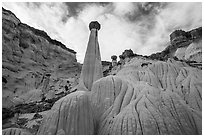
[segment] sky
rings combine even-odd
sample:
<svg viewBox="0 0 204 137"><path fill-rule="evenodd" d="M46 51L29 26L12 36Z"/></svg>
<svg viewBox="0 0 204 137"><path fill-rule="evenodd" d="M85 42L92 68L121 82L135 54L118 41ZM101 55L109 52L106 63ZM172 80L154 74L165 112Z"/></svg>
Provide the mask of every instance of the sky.
<svg viewBox="0 0 204 137"><path fill-rule="evenodd" d="M179 29L186 31L202 26L202 3L200 2L181 3L175 2L168 3L154 2L94 2L90 3L82 2L70 2L62 3L54 2L50 3L46 2L33 2L35 3L27 2L17 2L19 3L11 2L3 2L2 7L13 12L22 22L38 29L44 30L50 37L59 41L77 52L77 62L83 63L84 58L90 32L88 26L91 21L98 21L101 25L101 29L99 30L98 37L101 55L102 60L111 61L111 56L114 55L120 56L125 49L132 49L134 53L144 55L150 55L154 53L162 51L169 44L170 38L169 36L174 30Z"/></svg>

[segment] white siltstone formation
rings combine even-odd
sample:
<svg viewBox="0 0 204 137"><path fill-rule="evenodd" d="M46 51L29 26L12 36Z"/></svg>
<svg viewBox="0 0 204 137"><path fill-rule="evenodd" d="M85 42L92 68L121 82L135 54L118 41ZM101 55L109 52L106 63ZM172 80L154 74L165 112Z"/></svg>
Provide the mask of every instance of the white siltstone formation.
<svg viewBox="0 0 204 137"><path fill-rule="evenodd" d="M114 76L112 75L102 78L101 63L97 58L100 58L99 46L95 53L90 52L97 47L93 43L92 38L97 38L96 33L100 26L94 23L90 25L91 35L89 42L81 76L81 80L78 88L83 90L79 90L64 97L57 101L52 108L47 116L43 118L43 122L39 129L38 134L81 135L79 134L88 135L96 134L107 135L154 135L171 135L202 134L202 70L197 68L192 67L185 63L171 59L166 62L162 61L158 61L146 60L134 58L124 65L122 69L117 72Z"/></svg>
<svg viewBox="0 0 204 137"><path fill-rule="evenodd" d="M56 134L77 135L87 135L94 134L94 119L92 110L89 99L89 93L85 91L78 91L62 98L56 102L46 117L43 119L42 124L38 131L38 134L42 134L46 135L51 134L51 135Z"/></svg>
<svg viewBox="0 0 204 137"><path fill-rule="evenodd" d="M99 46L98 41L98 31L100 28L100 24L97 22L91 22L89 26L91 32L90 35L87 48L83 65L79 82L78 89L79 90L86 90L90 91L92 86L93 82L103 77L102 69L101 58Z"/></svg>

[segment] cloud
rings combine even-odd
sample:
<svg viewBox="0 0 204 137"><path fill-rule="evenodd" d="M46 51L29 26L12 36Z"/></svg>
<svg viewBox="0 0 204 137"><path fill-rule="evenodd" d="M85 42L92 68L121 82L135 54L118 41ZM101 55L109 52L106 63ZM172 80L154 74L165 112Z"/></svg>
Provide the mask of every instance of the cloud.
<svg viewBox="0 0 204 137"><path fill-rule="evenodd" d="M93 20L98 20L103 28L99 32L99 43L101 52L102 60L110 60L111 55L119 55L126 49L132 49L136 54L149 55L155 52L161 51L168 45L170 33L177 29L182 29L186 31L202 26L202 3L157 3L151 2L147 3L120 3L122 2L108 3L104 2L100 3L93 2L89 3L88 2L82 3L77 2L69 3L14 3L8 2L10 3L3 3L3 7L10 10L16 14L16 15L22 22L39 29L46 31L51 37L60 41L68 47L77 51L77 60L82 63L84 58L89 35L88 23Z"/></svg>
<svg viewBox="0 0 204 137"><path fill-rule="evenodd" d="M203 26L202 25L202 4L200 3L167 3L169 4L165 6L165 8L160 11L155 17L155 25L150 33L149 34L153 35L148 37L148 43L145 44L145 49L147 49L149 53L156 52L165 48L169 40L169 36L174 30L178 29L182 29L186 31L188 31L197 27ZM145 54L144 52L140 52Z"/></svg>
<svg viewBox="0 0 204 137"><path fill-rule="evenodd" d="M95 5L100 6L104 6L111 5L111 3L107 2L65 2L64 4L66 5L69 13L68 17L69 16L77 16L79 15L82 10L83 12L84 7L89 6L90 6L90 7Z"/></svg>

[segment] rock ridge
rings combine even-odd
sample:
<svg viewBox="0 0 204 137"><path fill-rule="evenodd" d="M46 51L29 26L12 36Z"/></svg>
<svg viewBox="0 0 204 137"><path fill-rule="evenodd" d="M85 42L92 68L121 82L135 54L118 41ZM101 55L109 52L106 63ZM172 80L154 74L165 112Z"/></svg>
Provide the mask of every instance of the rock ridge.
<svg viewBox="0 0 204 137"><path fill-rule="evenodd" d="M63 49L68 51L74 54L76 54L76 51L73 50L68 48L63 44L61 42L54 39L50 38L46 32L42 30L36 29L35 28L21 22L11 11L7 10L6 9L2 7L2 11L4 15L6 12L11 15L15 17L14 18L18 21L15 23L16 27L18 26L21 27L28 29L30 29L34 34L42 37L49 41L49 42L62 48ZM5 20L9 21L8 19ZM4 18L3 18L4 20L6 19Z"/></svg>

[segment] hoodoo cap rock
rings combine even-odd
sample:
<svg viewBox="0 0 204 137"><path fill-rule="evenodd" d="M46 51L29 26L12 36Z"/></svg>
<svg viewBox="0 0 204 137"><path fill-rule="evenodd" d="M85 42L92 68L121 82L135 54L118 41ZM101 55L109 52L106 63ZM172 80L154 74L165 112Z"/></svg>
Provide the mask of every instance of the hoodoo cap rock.
<svg viewBox="0 0 204 137"><path fill-rule="evenodd" d="M92 21L91 23L90 21L89 28L90 30L94 28L98 30L100 30L101 26L100 25L97 21Z"/></svg>

